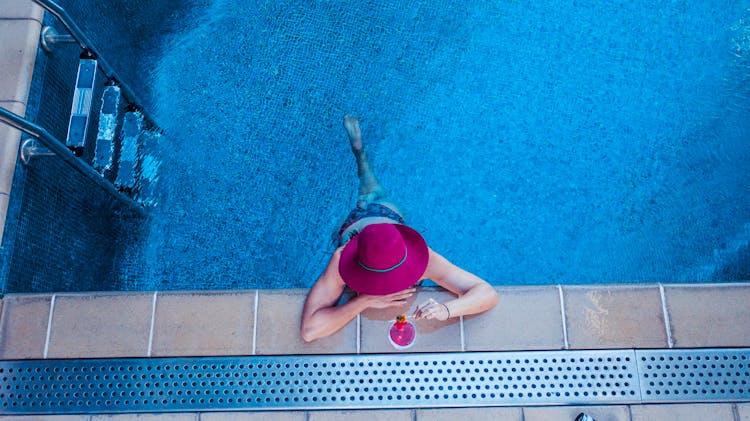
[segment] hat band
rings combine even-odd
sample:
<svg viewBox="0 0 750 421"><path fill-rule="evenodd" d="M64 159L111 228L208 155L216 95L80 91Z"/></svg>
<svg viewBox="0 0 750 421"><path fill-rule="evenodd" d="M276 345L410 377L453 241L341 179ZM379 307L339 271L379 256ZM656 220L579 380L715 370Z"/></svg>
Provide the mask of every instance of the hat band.
<svg viewBox="0 0 750 421"><path fill-rule="evenodd" d="M377 269L369 267L362 262L358 257L357 262L363 269L372 272L382 273L391 271L399 267L406 261L408 253L408 248L405 252L404 256L401 260L401 261L394 265L386 269Z"/></svg>

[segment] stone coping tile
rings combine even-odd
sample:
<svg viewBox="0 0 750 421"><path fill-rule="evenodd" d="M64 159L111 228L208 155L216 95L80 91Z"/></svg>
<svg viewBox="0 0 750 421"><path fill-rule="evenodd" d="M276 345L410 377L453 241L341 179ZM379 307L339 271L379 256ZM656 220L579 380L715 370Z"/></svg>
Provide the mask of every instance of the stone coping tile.
<svg viewBox="0 0 750 421"><path fill-rule="evenodd" d="M199 421L306 421L307 417L307 413L303 411L289 411L279 412L259 411L257 412L232 412L202 413Z"/></svg>
<svg viewBox="0 0 750 421"><path fill-rule="evenodd" d="M523 407L524 421L537 421L558 420L573 421L577 415L583 412L589 415L597 421L630 421L630 415L628 407L623 405L613 405L609 406L565 406L543 407Z"/></svg>
<svg viewBox="0 0 750 421"><path fill-rule="evenodd" d="M6 196L10 194L18 154L18 150L21 137L21 132L5 124L0 123L0 194L5 194ZM0 107L19 115L24 115L25 109L25 104L18 102L1 102ZM7 204L0 207L0 213L3 223L7 212ZM4 223L0 227L0 233L4 228ZM0 80L0 84L4 83Z"/></svg>
<svg viewBox="0 0 750 421"><path fill-rule="evenodd" d="M109 420L116 421L128 421L132 420L134 421L139 420L148 421L152 420L159 421L199 421L201 416L197 413L145 413L139 414L136 413L132 414L117 414L95 415L91 417L91 421L105 421Z"/></svg>
<svg viewBox="0 0 750 421"><path fill-rule="evenodd" d="M675 347L730 347L734 346L743 347L750 346L750 284L746 285L733 284L717 286L665 286L665 300L668 311L672 335Z"/></svg>
<svg viewBox="0 0 750 421"><path fill-rule="evenodd" d="M633 348L666 348L668 344L660 291L658 286L640 286L607 285L603 286L570 287L562 286L563 291L569 346L572 349Z"/></svg>
<svg viewBox="0 0 750 421"><path fill-rule="evenodd" d="M750 403L738 403L737 405L736 403L737 411L737 412L739 416L739 421L750 421Z"/></svg>
<svg viewBox="0 0 750 421"><path fill-rule="evenodd" d="M632 421L651 421L655 420L664 421L703 421L707 420L718 421L735 421L731 404L662 404L660 405L631 405L631 413Z"/></svg>
<svg viewBox="0 0 750 421"><path fill-rule="evenodd" d="M0 19L32 19L41 23L42 22L44 10L38 5L31 1L7 0L0 0Z"/></svg>
<svg viewBox="0 0 750 421"><path fill-rule="evenodd" d="M2 308L2 315L0 319L0 359L39 359L44 357L44 349L46 341L50 307L52 296L47 294L21 295L12 294L5 297Z"/></svg>
<svg viewBox="0 0 750 421"><path fill-rule="evenodd" d="M497 292L500 296L499 304L492 309L482 314L464 317L465 351L537 350L554 349L564 349L564 341L559 292L557 286L541 286L539 287L496 287Z"/></svg>
<svg viewBox="0 0 750 421"><path fill-rule="evenodd" d="M300 323L303 306L308 290L304 289L290 289L288 290L260 290L258 300L256 354L345 354L357 352L357 325L356 318L337 333L330 336L307 344L301 339L300 328Z"/></svg>
<svg viewBox="0 0 750 421"><path fill-rule="evenodd" d="M173 292L157 294L154 324L152 356L190 356L213 355L251 355L253 350L255 291L239 291L237 292Z"/></svg>
<svg viewBox="0 0 750 421"><path fill-rule="evenodd" d="M40 22L33 20L0 20L0 37L3 41L0 45L0 100L12 100L26 104L27 100L35 62L41 27Z"/></svg>
<svg viewBox="0 0 750 421"><path fill-rule="evenodd" d="M442 289L434 288L419 288L416 294L412 296L404 307L399 308L395 307L384 309L369 309L361 313L361 353L423 352L438 351L443 352L462 351L460 327L460 319L456 317L446 321L426 320L413 321L411 317L417 306L432 298L439 302L449 301L455 299L454 295ZM387 336L389 326L399 314L405 314L414 322L417 332L416 340L413 346L404 351L396 350L390 343Z"/></svg>
<svg viewBox="0 0 750 421"><path fill-rule="evenodd" d="M523 414L521 408L509 408L487 407L485 408L468 408L434 409L422 409L416 410L416 421L455 421L459 420L474 421L523 421Z"/></svg>
<svg viewBox="0 0 750 421"><path fill-rule="evenodd" d="M99 293L95 295L85 294L60 294L56 296L53 311L48 357L53 358L133 357L147 357L152 311L153 293L117 293L111 294Z"/></svg>
<svg viewBox="0 0 750 421"><path fill-rule="evenodd" d="M389 410L360 410L338 411L309 411L309 421L412 421L412 410Z"/></svg>

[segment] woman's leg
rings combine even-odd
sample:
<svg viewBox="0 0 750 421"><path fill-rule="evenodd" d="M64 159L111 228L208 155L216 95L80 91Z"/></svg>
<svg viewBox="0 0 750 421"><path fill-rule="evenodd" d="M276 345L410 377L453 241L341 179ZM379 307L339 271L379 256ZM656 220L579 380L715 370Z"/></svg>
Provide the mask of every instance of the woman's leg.
<svg viewBox="0 0 750 421"><path fill-rule="evenodd" d="M357 203L357 207L365 207L370 203L384 199L387 194L374 175L371 169L365 152L358 121L355 117L348 115L344 117L344 126L346 129L357 165L358 176L360 181L359 188L359 195Z"/></svg>

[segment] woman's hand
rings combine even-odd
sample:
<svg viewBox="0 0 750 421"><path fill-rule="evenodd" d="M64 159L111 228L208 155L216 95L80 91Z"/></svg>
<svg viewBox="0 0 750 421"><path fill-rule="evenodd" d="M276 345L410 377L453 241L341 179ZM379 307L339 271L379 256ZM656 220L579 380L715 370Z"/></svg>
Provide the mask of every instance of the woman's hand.
<svg viewBox="0 0 750 421"><path fill-rule="evenodd" d="M448 308L445 304L436 302L434 299L430 298L424 303L422 305L418 306L413 315L414 319L434 319L444 321L450 317L450 313Z"/></svg>
<svg viewBox="0 0 750 421"><path fill-rule="evenodd" d="M407 303L407 299L415 293L416 289L414 288L410 288L399 292L387 295L369 295L361 294L360 296L367 301L368 307L373 308L380 309L404 305Z"/></svg>

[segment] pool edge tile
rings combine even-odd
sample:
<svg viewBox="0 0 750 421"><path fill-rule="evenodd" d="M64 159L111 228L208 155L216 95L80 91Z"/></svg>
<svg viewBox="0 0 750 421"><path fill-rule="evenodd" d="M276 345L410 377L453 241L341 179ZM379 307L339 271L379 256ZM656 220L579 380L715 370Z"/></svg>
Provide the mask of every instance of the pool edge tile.
<svg viewBox="0 0 750 421"><path fill-rule="evenodd" d="M201 418L200 413L194 412L163 413L141 413L119 414L91 414L89 421L105 421L109 420L116 421L135 421L139 420L146 421L152 420L157 421L199 421Z"/></svg>
<svg viewBox="0 0 750 421"><path fill-rule="evenodd" d="M660 404L630 405L632 421L649 421L653 420L668 421L701 421L709 419L711 420L732 421L734 417L731 403L671 403L669 404Z"/></svg>
<svg viewBox="0 0 750 421"><path fill-rule="evenodd" d="M308 421L412 421L412 410L408 409L396 409L384 409L376 410L372 409L362 410L350 409L352 410L332 410L310 411Z"/></svg>
<svg viewBox="0 0 750 421"><path fill-rule="evenodd" d="M428 320L422 320L414 321L411 316L417 305L421 304L430 298L435 299L438 303L454 299L456 296L441 288L427 287L429 288L419 288L417 294L407 299L407 305L401 308L367 309L361 313L361 338L360 349L361 353L389 353L444 352L461 352L461 332L460 318L455 317L446 321ZM390 343L387 337L388 327L398 314L405 314L415 325L417 332L417 336L413 346L405 350L397 350Z"/></svg>
<svg viewBox="0 0 750 421"><path fill-rule="evenodd" d="M464 407L460 408L420 408L415 410L415 421L452 421L459 420L482 421L523 421L523 413L521 407Z"/></svg>
<svg viewBox="0 0 750 421"><path fill-rule="evenodd" d="M307 343L302 340L300 332L300 323L303 305L309 289L296 289L278 290L260 289L258 293L258 310L256 355L285 354L352 354L356 353L357 322L355 318L339 331L328 337Z"/></svg>
<svg viewBox="0 0 750 421"><path fill-rule="evenodd" d="M736 412L739 421L750 421L750 403L746 402L744 403L737 403L735 404Z"/></svg>
<svg viewBox="0 0 750 421"><path fill-rule="evenodd" d="M26 2L14 0L0 0L0 20L5 19L15 19L13 20L26 19L33 20L42 23L44 13L44 9L31 1Z"/></svg>
<svg viewBox="0 0 750 421"><path fill-rule="evenodd" d="M165 291L156 293L156 303L153 313L153 324L151 356L170 356L233 355L250 355L252 351L252 344L254 325L254 292L245 290L235 291Z"/></svg>
<svg viewBox="0 0 750 421"><path fill-rule="evenodd" d="M746 347L750 346L750 308L747 304L750 300L750 284L736 284L724 286L716 286L708 284L691 286L665 285L665 304L669 315L671 331L675 348L696 347L720 347L725 346L734 347L739 346ZM705 327L711 325L711 330Z"/></svg>
<svg viewBox="0 0 750 421"><path fill-rule="evenodd" d="M559 303L559 294L556 286L528 286L519 288L499 286L495 288L500 297L498 305L484 313L464 317L465 351L541 350L564 349L563 324ZM535 306L528 306L529 302L533 302Z"/></svg>
<svg viewBox="0 0 750 421"><path fill-rule="evenodd" d="M569 406L527 406L523 408L524 421L536 421L559 420L572 421L579 413L584 412L591 416L596 420L619 421L630 421L630 412L627 405L595 405L589 406L571 405Z"/></svg>
<svg viewBox="0 0 750 421"><path fill-rule="evenodd" d="M0 319L0 359L38 359L43 358L48 326L50 306L53 294L9 294L3 299L2 312Z"/></svg>
<svg viewBox="0 0 750 421"><path fill-rule="evenodd" d="M668 343L660 292L657 284L645 284L633 288L626 285L594 285L586 287L580 286L574 287L562 286L565 304L565 321L570 349L651 348L668 348Z"/></svg>
<svg viewBox="0 0 750 421"><path fill-rule="evenodd" d="M125 293L63 294L55 294L55 305L50 330L48 358L85 358L108 357L146 357L147 352L152 300L152 293L136 292Z"/></svg>
<svg viewBox="0 0 750 421"><path fill-rule="evenodd" d="M261 411L253 412L249 411L231 412L202 412L200 415L200 421L286 421L307 421L307 411L300 411L284 410L282 411Z"/></svg>
<svg viewBox="0 0 750 421"><path fill-rule="evenodd" d="M8 100L20 102L26 104L34 68L41 30L41 22L31 19L0 19L0 39L4 39L4 43L0 45L0 100Z"/></svg>

